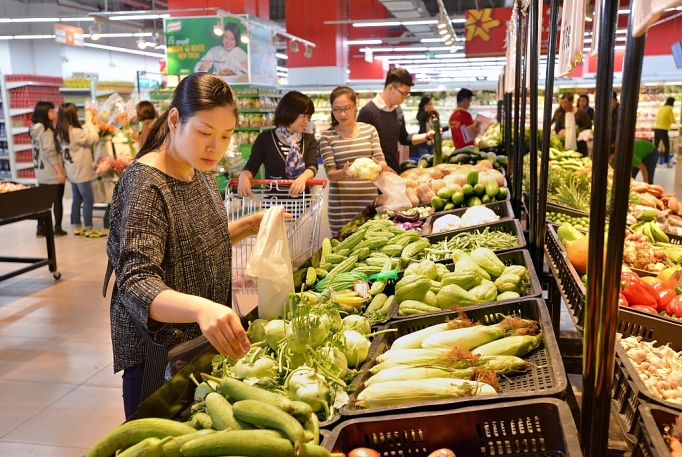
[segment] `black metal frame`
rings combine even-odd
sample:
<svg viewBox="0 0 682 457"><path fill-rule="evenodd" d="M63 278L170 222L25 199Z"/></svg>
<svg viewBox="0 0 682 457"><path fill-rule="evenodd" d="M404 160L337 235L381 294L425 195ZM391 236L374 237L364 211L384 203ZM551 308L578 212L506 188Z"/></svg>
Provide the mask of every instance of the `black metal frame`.
<svg viewBox="0 0 682 457"><path fill-rule="evenodd" d="M517 28L515 66L515 80L514 101L513 145L510 151L509 160L514 160L514 173L512 179L511 203L516 217L520 219L521 209L523 170L523 138L520 138L520 91L518 86L521 79L521 57L522 53L521 28L522 17L521 10L521 1L517 0L515 11L517 15Z"/></svg>

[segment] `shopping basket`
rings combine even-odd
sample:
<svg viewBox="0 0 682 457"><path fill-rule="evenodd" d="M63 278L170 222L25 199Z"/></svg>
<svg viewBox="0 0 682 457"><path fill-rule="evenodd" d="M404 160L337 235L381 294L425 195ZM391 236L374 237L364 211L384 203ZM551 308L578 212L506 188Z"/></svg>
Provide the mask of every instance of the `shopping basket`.
<svg viewBox="0 0 682 457"><path fill-rule="evenodd" d="M233 178L229 183L225 198L225 204L229 223L274 206L283 206L286 212L292 215L292 219L286 221L290 255L294 271L320 247L320 227L324 202L323 191L327 184L327 180L321 179L308 180L306 190L297 197L290 197L286 189L294 182L290 180L251 180L252 185L258 185L262 188L252 189L253 197L241 198L232 191L239 181ZM257 236L251 236L232 247L232 282L233 300L237 301L239 296L256 295L258 290L258 279L246 276L246 265ZM311 189L321 185L321 189Z"/></svg>

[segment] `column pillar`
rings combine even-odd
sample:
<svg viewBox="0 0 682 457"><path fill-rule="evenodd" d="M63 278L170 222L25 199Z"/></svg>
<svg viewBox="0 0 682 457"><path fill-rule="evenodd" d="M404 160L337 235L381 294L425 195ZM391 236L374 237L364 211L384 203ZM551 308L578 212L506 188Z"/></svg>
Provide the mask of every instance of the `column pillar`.
<svg viewBox="0 0 682 457"><path fill-rule="evenodd" d="M298 42L298 52L292 51L290 42L287 52L288 56L287 66L289 70L288 80L290 85L335 85L346 84L347 78L348 59L346 46L344 42L347 26L343 24L324 24L325 21L346 20L346 0L287 0L285 5L286 11L286 26L287 32L312 42L316 45L310 57L305 57L305 47Z"/></svg>

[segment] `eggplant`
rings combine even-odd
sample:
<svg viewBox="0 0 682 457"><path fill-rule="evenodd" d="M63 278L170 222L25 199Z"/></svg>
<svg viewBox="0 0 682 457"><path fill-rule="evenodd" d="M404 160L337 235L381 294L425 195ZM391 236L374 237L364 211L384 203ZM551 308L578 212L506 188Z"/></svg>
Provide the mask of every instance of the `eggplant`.
<svg viewBox="0 0 682 457"><path fill-rule="evenodd" d="M394 220L398 222L415 222L419 220L420 219L420 215L418 211L416 211L410 215L406 215L399 212L395 214Z"/></svg>

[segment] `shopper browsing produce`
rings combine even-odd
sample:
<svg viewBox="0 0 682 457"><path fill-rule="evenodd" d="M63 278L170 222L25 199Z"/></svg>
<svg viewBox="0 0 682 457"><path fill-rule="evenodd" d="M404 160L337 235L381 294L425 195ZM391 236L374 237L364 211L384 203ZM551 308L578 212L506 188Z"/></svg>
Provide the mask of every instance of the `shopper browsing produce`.
<svg viewBox="0 0 682 457"><path fill-rule="evenodd" d="M673 112L674 98L672 97L668 97L665 104L658 110L655 124L654 125L654 144L657 149L662 141L664 147L664 151L661 155L668 167L672 166L670 159L670 142L668 132L675 121Z"/></svg>
<svg viewBox="0 0 682 457"><path fill-rule="evenodd" d="M241 32L238 24L231 22L227 22L224 27L224 32L222 36L222 45L211 48L197 64L194 69L195 72L211 72L217 75L230 77L229 80L236 83L244 77L245 81L248 77L248 56L247 52L239 47L241 39Z"/></svg>
<svg viewBox="0 0 682 457"><path fill-rule="evenodd" d="M93 157L90 147L99 141L98 129L93 125L91 112L86 112L85 127L81 126L78 117L78 109L73 103L65 103L60 106L56 131L56 136L60 146L61 153L63 157L66 174L72 186L73 198L71 212L71 223L74 228L74 235L83 235L88 238L99 238L105 235L93 227L92 217L94 202L94 192L92 183L96 178L93 165ZM81 225L81 205L83 218Z"/></svg>
<svg viewBox="0 0 682 457"><path fill-rule="evenodd" d="M330 96L330 104L332 108L332 128L322 133L320 141L320 152L330 184L328 213L331 232L335 235L353 218L377 198L378 192L374 184L366 180L356 179L350 168L354 160L362 158L370 158L377 162L386 170L387 162L382 152L381 141L376 128L371 125L356 121L357 101L355 92L350 87L340 86L333 90Z"/></svg>
<svg viewBox="0 0 682 457"><path fill-rule="evenodd" d="M641 171L643 181L649 184L653 184L654 175L659 158L658 154L654 153L656 150L655 146L650 142L641 140L634 140L632 177L636 178L640 170Z"/></svg>
<svg viewBox="0 0 682 457"><path fill-rule="evenodd" d="M577 126L578 133L592 129L592 123L587 112L583 109L573 105L574 97L572 93L566 93L561 98L560 106L558 107L553 116L554 132L559 135L565 135L565 139L564 144L566 149L576 150L585 156L588 155L587 142L579 138L575 131Z"/></svg>
<svg viewBox="0 0 682 457"><path fill-rule="evenodd" d="M579 108L583 109L587 113L592 123L594 120L594 109L590 106L589 105L589 98L587 94L581 94L578 99L576 106Z"/></svg>
<svg viewBox="0 0 682 457"><path fill-rule="evenodd" d="M55 185L55 191L53 204L54 222L54 236L60 236L67 235L61 226L63 214L63 206L62 202L66 178L61 157L57 152L53 125L57 118L54 104L47 101L42 101L37 103L32 116L32 124L29 131L33 145L33 156L36 179L39 185ZM45 229L42 219L39 219L36 236L45 236Z"/></svg>
<svg viewBox="0 0 682 457"><path fill-rule="evenodd" d="M252 196L251 187L251 181L258 172L261 165L265 165L265 178L270 179L279 179L294 180L289 190L291 196L296 197L305 190L307 180L311 179L316 175L318 167L317 160L318 151L317 142L313 134L304 133L314 111L314 105L309 97L299 92L293 91L284 95L277 106L274 121L276 128L260 133L253 144L250 156L239 178L238 195L242 197Z"/></svg>
<svg viewBox="0 0 682 457"><path fill-rule="evenodd" d="M133 322L133 315L159 342L173 337L172 325L183 332L182 340L188 340L203 334L218 351L237 360L251 348L236 312L231 311L231 245L258 233L263 213L257 213L229 224L216 184L209 173L227 148L237 123L237 100L229 85L219 77L204 73L188 75L177 87L167 111L156 121L135 162L123 173L114 190L111 208L111 229L107 247L108 256L116 274L111 303L111 320L115 372L123 371L123 394L126 417L130 417L138 408L147 353L145 345Z"/></svg>
<svg viewBox="0 0 682 457"><path fill-rule="evenodd" d="M474 142L479 126L478 120L476 122L468 111L473 97L473 92L468 89L461 89L457 95L457 107L450 117L449 124L452 134L455 149L459 149L468 146L473 146Z"/></svg>
<svg viewBox="0 0 682 457"><path fill-rule="evenodd" d="M419 133L422 134L427 132L433 130L432 123L432 114L438 116L438 114L434 107L432 97L425 96L420 100L419 109L416 118L419 123ZM417 148L419 156L426 154L433 154L433 143L430 139L424 143L420 144Z"/></svg>
<svg viewBox="0 0 682 457"><path fill-rule="evenodd" d="M156 111L154 105L149 101L141 101L136 106L137 121L141 123L140 132L134 134L133 138L138 140L140 147L142 147L156 118Z"/></svg>
<svg viewBox="0 0 682 457"><path fill-rule="evenodd" d="M399 105L405 101L410 95L410 90L414 83L409 72L402 68L391 68L388 72L383 90L361 109L357 117L357 121L369 124L375 127L380 138L381 148L388 166L396 172L399 172L398 143L405 145L417 145L433 139L434 131L430 130L425 133L415 135L407 133L403 112Z"/></svg>

